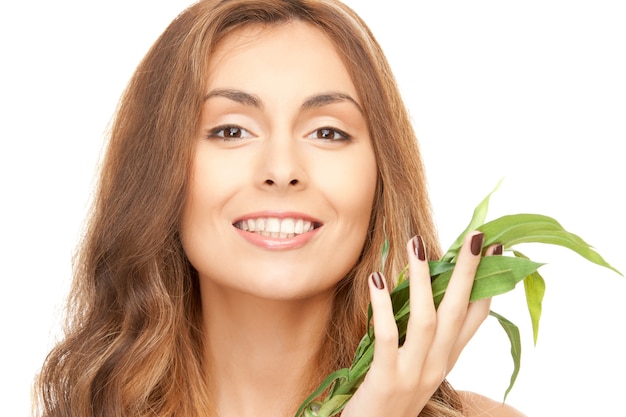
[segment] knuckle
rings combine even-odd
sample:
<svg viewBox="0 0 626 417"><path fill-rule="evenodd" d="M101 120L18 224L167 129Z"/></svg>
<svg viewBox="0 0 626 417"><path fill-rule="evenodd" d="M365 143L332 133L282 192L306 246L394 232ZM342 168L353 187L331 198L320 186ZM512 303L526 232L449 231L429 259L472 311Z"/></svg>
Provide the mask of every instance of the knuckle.
<svg viewBox="0 0 626 417"><path fill-rule="evenodd" d="M408 396L418 391L420 386L419 379L411 378L403 378L398 384L396 388L396 392L403 396Z"/></svg>
<svg viewBox="0 0 626 417"><path fill-rule="evenodd" d="M429 372L425 377L424 375L423 381L424 385L435 389L440 386L442 382L446 377L448 371L444 368L437 371Z"/></svg>
<svg viewBox="0 0 626 417"><path fill-rule="evenodd" d="M424 375L408 375L398 381L394 389L395 393L405 396L413 395L418 392L435 392L445 378L439 378L440 373L434 372Z"/></svg>
<svg viewBox="0 0 626 417"><path fill-rule="evenodd" d="M437 315L433 312L432 314L428 314L417 317L416 316L415 325L416 330L426 334L434 334L437 327Z"/></svg>
<svg viewBox="0 0 626 417"><path fill-rule="evenodd" d="M456 325L460 325L464 322L467 315L467 307L464 308L459 306L454 306L454 307L447 309L445 312L447 319L452 323Z"/></svg>
<svg viewBox="0 0 626 417"><path fill-rule="evenodd" d="M490 311L491 303L491 298L486 298L488 299L484 299L477 302L480 307L480 309L482 316L483 320L485 320L488 316Z"/></svg>
<svg viewBox="0 0 626 417"><path fill-rule="evenodd" d="M422 383L422 376L420 372L415 373L406 368L402 369L399 369L398 376L396 381L394 391L400 394L405 394L414 392L421 387Z"/></svg>
<svg viewBox="0 0 626 417"><path fill-rule="evenodd" d="M378 342L386 345L393 344L397 345L398 341L398 333L397 328L393 327L385 326L381 326L381 328L375 330L375 337Z"/></svg>

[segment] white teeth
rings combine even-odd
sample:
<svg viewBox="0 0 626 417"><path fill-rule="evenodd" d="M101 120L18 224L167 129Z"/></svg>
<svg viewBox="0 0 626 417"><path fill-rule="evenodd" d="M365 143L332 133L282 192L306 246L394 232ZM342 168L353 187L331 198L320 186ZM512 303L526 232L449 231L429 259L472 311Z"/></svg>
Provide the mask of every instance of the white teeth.
<svg viewBox="0 0 626 417"><path fill-rule="evenodd" d="M310 221L301 219L289 218L284 218L268 217L266 218L262 218L250 219L237 222L233 225L238 228L245 231L254 232L263 236L268 236L276 238L288 238L314 230L314 226Z"/></svg>
<svg viewBox="0 0 626 417"><path fill-rule="evenodd" d="M280 233L283 234L290 234L294 233L295 223L294 219L290 218L285 218L280 224Z"/></svg>
<svg viewBox="0 0 626 417"><path fill-rule="evenodd" d="M303 224L303 220L302 219L298 219L295 223L294 228L294 233L297 234L302 234L304 230Z"/></svg>
<svg viewBox="0 0 626 417"><path fill-rule="evenodd" d="M276 234L280 232L281 222L276 218L268 218L265 222L265 231L271 232L273 237L278 237L273 235L275 232Z"/></svg>

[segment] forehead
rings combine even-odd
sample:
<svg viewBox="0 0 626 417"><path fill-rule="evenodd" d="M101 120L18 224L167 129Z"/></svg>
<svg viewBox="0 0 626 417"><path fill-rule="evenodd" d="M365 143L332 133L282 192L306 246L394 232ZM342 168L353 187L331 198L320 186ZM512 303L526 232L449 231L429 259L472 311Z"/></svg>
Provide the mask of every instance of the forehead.
<svg viewBox="0 0 626 417"><path fill-rule="evenodd" d="M356 97L356 90L343 58L329 37L323 32L311 24L299 20L273 25L252 25L237 29L224 37L216 46L211 57L208 70L209 87L232 87L243 88L256 86L275 87L299 85L304 88L309 85L313 88L324 88L332 90L342 90Z"/></svg>
<svg viewBox="0 0 626 417"><path fill-rule="evenodd" d="M294 20L290 21L282 22L272 24L252 23L232 30L220 39L214 49L214 54L213 58L227 53L244 52L258 48L268 48L272 44L285 46L290 43L297 44L304 50L319 49L323 49L330 53L337 53L334 45L328 36L313 24L299 20Z"/></svg>

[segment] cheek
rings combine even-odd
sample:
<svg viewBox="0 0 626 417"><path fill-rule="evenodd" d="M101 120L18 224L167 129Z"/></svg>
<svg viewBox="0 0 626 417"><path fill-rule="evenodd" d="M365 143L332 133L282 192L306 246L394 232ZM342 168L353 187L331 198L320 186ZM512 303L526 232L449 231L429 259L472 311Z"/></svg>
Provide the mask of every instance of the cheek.
<svg viewBox="0 0 626 417"><path fill-rule="evenodd" d="M181 220L181 238L190 246L199 239L217 238L216 223L219 215L222 211L225 204L236 190L238 184L242 180L236 175L241 175L235 168L235 164L229 164L222 158L212 158L210 153L197 152L192 169L189 182L189 186Z"/></svg>
<svg viewBox="0 0 626 417"><path fill-rule="evenodd" d="M321 183L327 197L333 204L340 217L350 216L356 223L362 224L365 229L368 225L377 184L377 168L373 153L367 153L360 157L335 162L337 163L328 164L320 171Z"/></svg>
<svg viewBox="0 0 626 417"><path fill-rule="evenodd" d="M377 168L373 154L363 158L344 160L335 165L329 165L320 174L320 178L324 176L323 183L320 187L325 198L329 203L336 215L336 225L333 229L333 243L328 248L329 253L324 256L329 260L327 267L339 275L328 272L328 276L335 276L336 280L344 277L356 263L361 253L366 240L377 186Z"/></svg>
<svg viewBox="0 0 626 417"><path fill-rule="evenodd" d="M213 211L220 208L245 180L244 175L244 171L240 168L241 164L237 161L219 154L203 149L201 145L200 148L196 153L190 179L190 185L187 197L190 209L185 211L191 213L197 211Z"/></svg>

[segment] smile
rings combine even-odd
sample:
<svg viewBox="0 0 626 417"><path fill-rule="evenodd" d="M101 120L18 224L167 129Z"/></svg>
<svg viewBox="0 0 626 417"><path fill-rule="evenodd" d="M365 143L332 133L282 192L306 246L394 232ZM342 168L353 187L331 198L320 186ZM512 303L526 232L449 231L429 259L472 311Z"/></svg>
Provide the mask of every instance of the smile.
<svg viewBox="0 0 626 417"><path fill-rule="evenodd" d="M241 220L234 223L233 226L241 230L267 237L280 238L290 238L312 231L321 226L321 224L300 218L294 218L262 217L251 219Z"/></svg>

